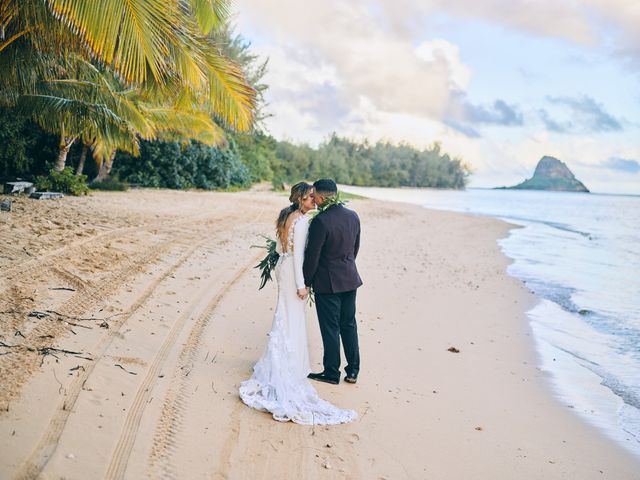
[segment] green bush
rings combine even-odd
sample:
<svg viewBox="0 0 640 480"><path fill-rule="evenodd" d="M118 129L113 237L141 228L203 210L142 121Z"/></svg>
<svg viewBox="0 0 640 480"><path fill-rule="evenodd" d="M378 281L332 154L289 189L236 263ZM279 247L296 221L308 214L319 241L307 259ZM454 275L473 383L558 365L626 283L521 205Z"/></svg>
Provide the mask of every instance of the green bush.
<svg viewBox="0 0 640 480"><path fill-rule="evenodd" d="M228 134L235 142L243 164L248 168L250 176L251 182L259 182L265 180L272 180L274 175L273 168L277 168L279 161L276 155L276 146L277 142L274 138L258 131L253 133Z"/></svg>
<svg viewBox="0 0 640 480"><path fill-rule="evenodd" d="M273 190L278 191L285 191L286 189L286 181L283 177L279 176L274 178L273 178L271 183L272 183Z"/></svg>
<svg viewBox="0 0 640 480"><path fill-rule="evenodd" d="M215 189L245 188L250 184L250 171L241 159L235 141L231 138L226 148L215 148L193 141L184 143L159 141L141 142L139 158L119 152L116 157L112 173L125 181L147 187L156 187L176 189L192 188Z"/></svg>
<svg viewBox="0 0 640 480"><path fill-rule="evenodd" d="M60 192L76 196L87 194L89 190L86 184L87 178L85 175L76 176L70 167L66 167L60 172L55 170L51 170L48 176L37 176L35 180L35 186L38 191L45 191Z"/></svg>
<svg viewBox="0 0 640 480"><path fill-rule="evenodd" d="M108 177L100 182L95 182L90 184L89 188L93 190L112 191L127 191L129 188L129 184L121 181L117 178L113 177Z"/></svg>

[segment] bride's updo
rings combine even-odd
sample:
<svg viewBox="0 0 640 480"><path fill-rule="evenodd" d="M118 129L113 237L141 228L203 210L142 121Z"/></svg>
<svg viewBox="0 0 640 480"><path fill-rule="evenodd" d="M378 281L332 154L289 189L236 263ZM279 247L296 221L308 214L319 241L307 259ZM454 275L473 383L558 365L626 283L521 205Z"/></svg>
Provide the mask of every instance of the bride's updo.
<svg viewBox="0 0 640 480"><path fill-rule="evenodd" d="M278 217L276 224L278 238L280 239L281 244L286 244L286 237L285 226L289 215L299 209L302 201L309 194L313 188L313 186L305 182L299 182L291 187L291 191L289 199L291 203L287 208L282 209Z"/></svg>

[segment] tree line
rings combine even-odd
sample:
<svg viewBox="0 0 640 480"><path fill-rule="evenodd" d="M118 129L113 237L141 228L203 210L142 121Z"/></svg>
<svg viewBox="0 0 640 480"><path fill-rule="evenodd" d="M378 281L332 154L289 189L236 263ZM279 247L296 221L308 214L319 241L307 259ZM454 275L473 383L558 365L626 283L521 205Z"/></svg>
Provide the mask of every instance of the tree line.
<svg viewBox="0 0 640 480"><path fill-rule="evenodd" d="M436 143L428 148L421 150L406 144L357 142L334 134L315 148L308 145L279 141L263 133L228 135L228 144L225 149L207 147L194 142L183 143L153 142L143 142L139 159L127 154L118 156L113 173L123 180L143 186L173 188L217 188L244 187L259 181L271 181L275 186L325 177L333 178L339 183L363 186L404 187L464 188L469 174L469 168L458 158L453 158L441 150L440 145Z"/></svg>
<svg viewBox="0 0 640 480"><path fill-rule="evenodd" d="M116 180L145 187L218 189L245 188L256 182L269 181L276 185L288 184L304 179L310 180L325 177L335 178L338 183L363 186L404 187L464 188L471 171L463 161L444 152L438 142L423 150L404 144L358 142L334 134L316 147L278 140L260 130L247 133L226 132L224 145L213 146L193 140L140 140L137 156L120 150L111 161L110 177ZM0 110L0 179L33 178L39 175L46 175L57 152L57 139L35 125L27 117ZM87 152L83 145L75 145L69 150L67 165L77 174L84 172L93 178L99 175L99 163L85 161Z"/></svg>
<svg viewBox="0 0 640 480"><path fill-rule="evenodd" d="M334 134L315 149L305 145L295 145L289 142L277 142L275 154L276 161L272 165L274 179L280 178L290 181L300 178L311 179L325 177L332 177L339 183L362 186L405 187L464 188L470 173L468 166L459 158L451 156L442 150L440 144L436 143L425 149L419 149L405 143L396 144L382 141L371 143L367 141L357 142Z"/></svg>

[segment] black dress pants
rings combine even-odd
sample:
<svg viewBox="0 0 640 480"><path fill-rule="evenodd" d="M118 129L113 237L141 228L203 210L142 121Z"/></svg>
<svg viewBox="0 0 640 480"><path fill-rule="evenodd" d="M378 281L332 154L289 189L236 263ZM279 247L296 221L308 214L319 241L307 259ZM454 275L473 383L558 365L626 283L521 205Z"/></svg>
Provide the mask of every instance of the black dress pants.
<svg viewBox="0 0 640 480"><path fill-rule="evenodd" d="M323 362L325 374L331 378L340 379L340 337L342 340L342 345L345 353L347 364L345 368L345 373L358 375L360 363L356 318L356 290L347 292L324 294L315 293L315 301L324 350Z"/></svg>

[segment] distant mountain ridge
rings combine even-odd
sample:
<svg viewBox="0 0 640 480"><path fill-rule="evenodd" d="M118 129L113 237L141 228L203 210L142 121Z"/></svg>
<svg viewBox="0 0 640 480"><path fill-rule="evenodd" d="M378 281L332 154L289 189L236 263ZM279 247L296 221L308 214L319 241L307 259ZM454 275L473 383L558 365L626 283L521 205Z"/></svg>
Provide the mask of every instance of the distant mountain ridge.
<svg viewBox="0 0 640 480"><path fill-rule="evenodd" d="M533 177L517 185L510 187L502 187L509 189L524 189L535 190L558 191L581 192L589 192L586 186L574 176L565 163L554 157L548 156L543 156L537 165Z"/></svg>

